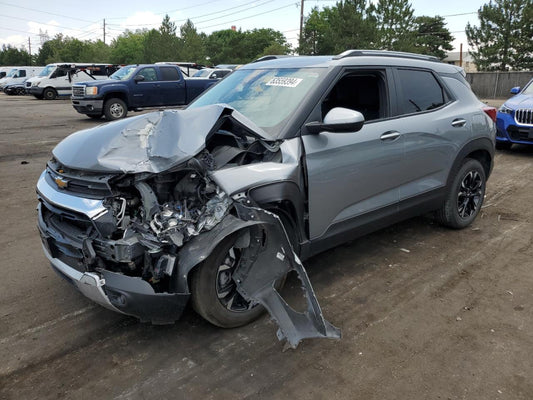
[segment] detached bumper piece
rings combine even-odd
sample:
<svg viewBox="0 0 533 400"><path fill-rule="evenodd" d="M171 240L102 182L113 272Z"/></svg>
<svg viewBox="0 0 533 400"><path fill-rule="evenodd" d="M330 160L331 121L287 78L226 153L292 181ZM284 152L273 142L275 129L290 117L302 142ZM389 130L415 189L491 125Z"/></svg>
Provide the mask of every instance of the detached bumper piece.
<svg viewBox="0 0 533 400"><path fill-rule="evenodd" d="M280 220L276 215L262 209L246 207L240 204L236 204L240 219L247 221L259 221L258 225L251 229L249 244L234 275L238 290L245 299L258 301L266 308L279 327L277 334L279 341L286 339L289 346L295 349L303 338L326 338L339 339L341 335L340 330L324 319L323 314L306 272L301 262L293 251L286 233ZM274 287L276 281L283 278L290 271L296 272L304 290L307 303L307 311L303 313L298 312L291 308Z"/></svg>

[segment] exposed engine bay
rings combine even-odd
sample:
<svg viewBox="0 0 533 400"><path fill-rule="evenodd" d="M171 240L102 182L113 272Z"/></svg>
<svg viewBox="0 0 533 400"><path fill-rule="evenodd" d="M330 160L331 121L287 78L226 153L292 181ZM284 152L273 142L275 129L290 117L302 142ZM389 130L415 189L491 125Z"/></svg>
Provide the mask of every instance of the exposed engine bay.
<svg viewBox="0 0 533 400"><path fill-rule="evenodd" d="M255 204L245 192L227 194L213 177L215 171L266 162L283 163L283 153L278 142L265 139L249 128L227 108L212 106L207 113L212 116L205 129L203 144L196 142L183 145L183 138L169 139L168 130L177 113L168 111L144 115L123 128L120 135L108 138L107 144L101 145L95 157L76 162L75 156L58 146L37 186L40 203L39 227L45 251L55 270L72 283L87 296L107 307L155 323L173 322L179 318L190 295L189 276L217 247L222 240L239 231L239 239L234 243L240 254L240 262L232 274L238 293L246 302L262 304L279 324L278 338L287 340L290 346L295 347L301 339L311 337L340 337L340 332L325 320L303 267L294 251L279 217ZM275 288L275 282L292 270L296 271L304 289L308 307L305 313L296 312L283 300ZM165 140L156 143L157 132L164 132ZM184 120L199 118L195 109ZM168 148L181 141L180 152ZM87 285L94 286L90 291L80 283L84 278ZM176 127L185 123L178 118Z"/></svg>

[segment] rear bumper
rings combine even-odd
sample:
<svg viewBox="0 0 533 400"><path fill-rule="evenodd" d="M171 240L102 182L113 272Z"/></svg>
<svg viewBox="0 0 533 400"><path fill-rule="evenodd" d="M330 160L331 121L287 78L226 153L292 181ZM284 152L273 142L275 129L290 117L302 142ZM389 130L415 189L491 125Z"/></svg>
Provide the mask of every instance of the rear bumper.
<svg viewBox="0 0 533 400"><path fill-rule="evenodd" d="M103 108L103 99L89 100L81 100L72 98L72 104L78 113L87 114L102 114Z"/></svg>

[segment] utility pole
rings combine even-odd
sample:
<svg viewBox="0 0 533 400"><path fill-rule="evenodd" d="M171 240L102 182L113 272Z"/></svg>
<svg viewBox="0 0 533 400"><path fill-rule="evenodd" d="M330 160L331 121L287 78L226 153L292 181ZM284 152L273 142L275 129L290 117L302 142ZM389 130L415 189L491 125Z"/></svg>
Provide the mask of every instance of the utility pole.
<svg viewBox="0 0 533 400"><path fill-rule="evenodd" d="M31 39L32 38L28 37L28 41L29 57L29 66L31 66Z"/></svg>
<svg viewBox="0 0 533 400"><path fill-rule="evenodd" d="M106 39L106 26L105 17L103 20L103 42L105 45Z"/></svg>
<svg viewBox="0 0 533 400"><path fill-rule="evenodd" d="M300 15L300 28L299 43L300 48L301 46L303 31L304 11L304 0L301 0Z"/></svg>

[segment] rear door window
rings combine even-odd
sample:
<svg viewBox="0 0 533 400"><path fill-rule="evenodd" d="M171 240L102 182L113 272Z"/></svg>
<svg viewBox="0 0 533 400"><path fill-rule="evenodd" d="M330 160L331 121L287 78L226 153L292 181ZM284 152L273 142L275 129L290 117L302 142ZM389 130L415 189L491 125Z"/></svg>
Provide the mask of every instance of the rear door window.
<svg viewBox="0 0 533 400"><path fill-rule="evenodd" d="M177 68L171 67L160 67L160 71L162 76L162 80L165 81L179 81L180 79L179 72L178 74Z"/></svg>
<svg viewBox="0 0 533 400"><path fill-rule="evenodd" d="M431 72L422 70L402 69L397 70L400 91L400 95L398 100L399 110L399 114L409 114L431 110L440 107L446 103L446 96L444 91L439 82Z"/></svg>

